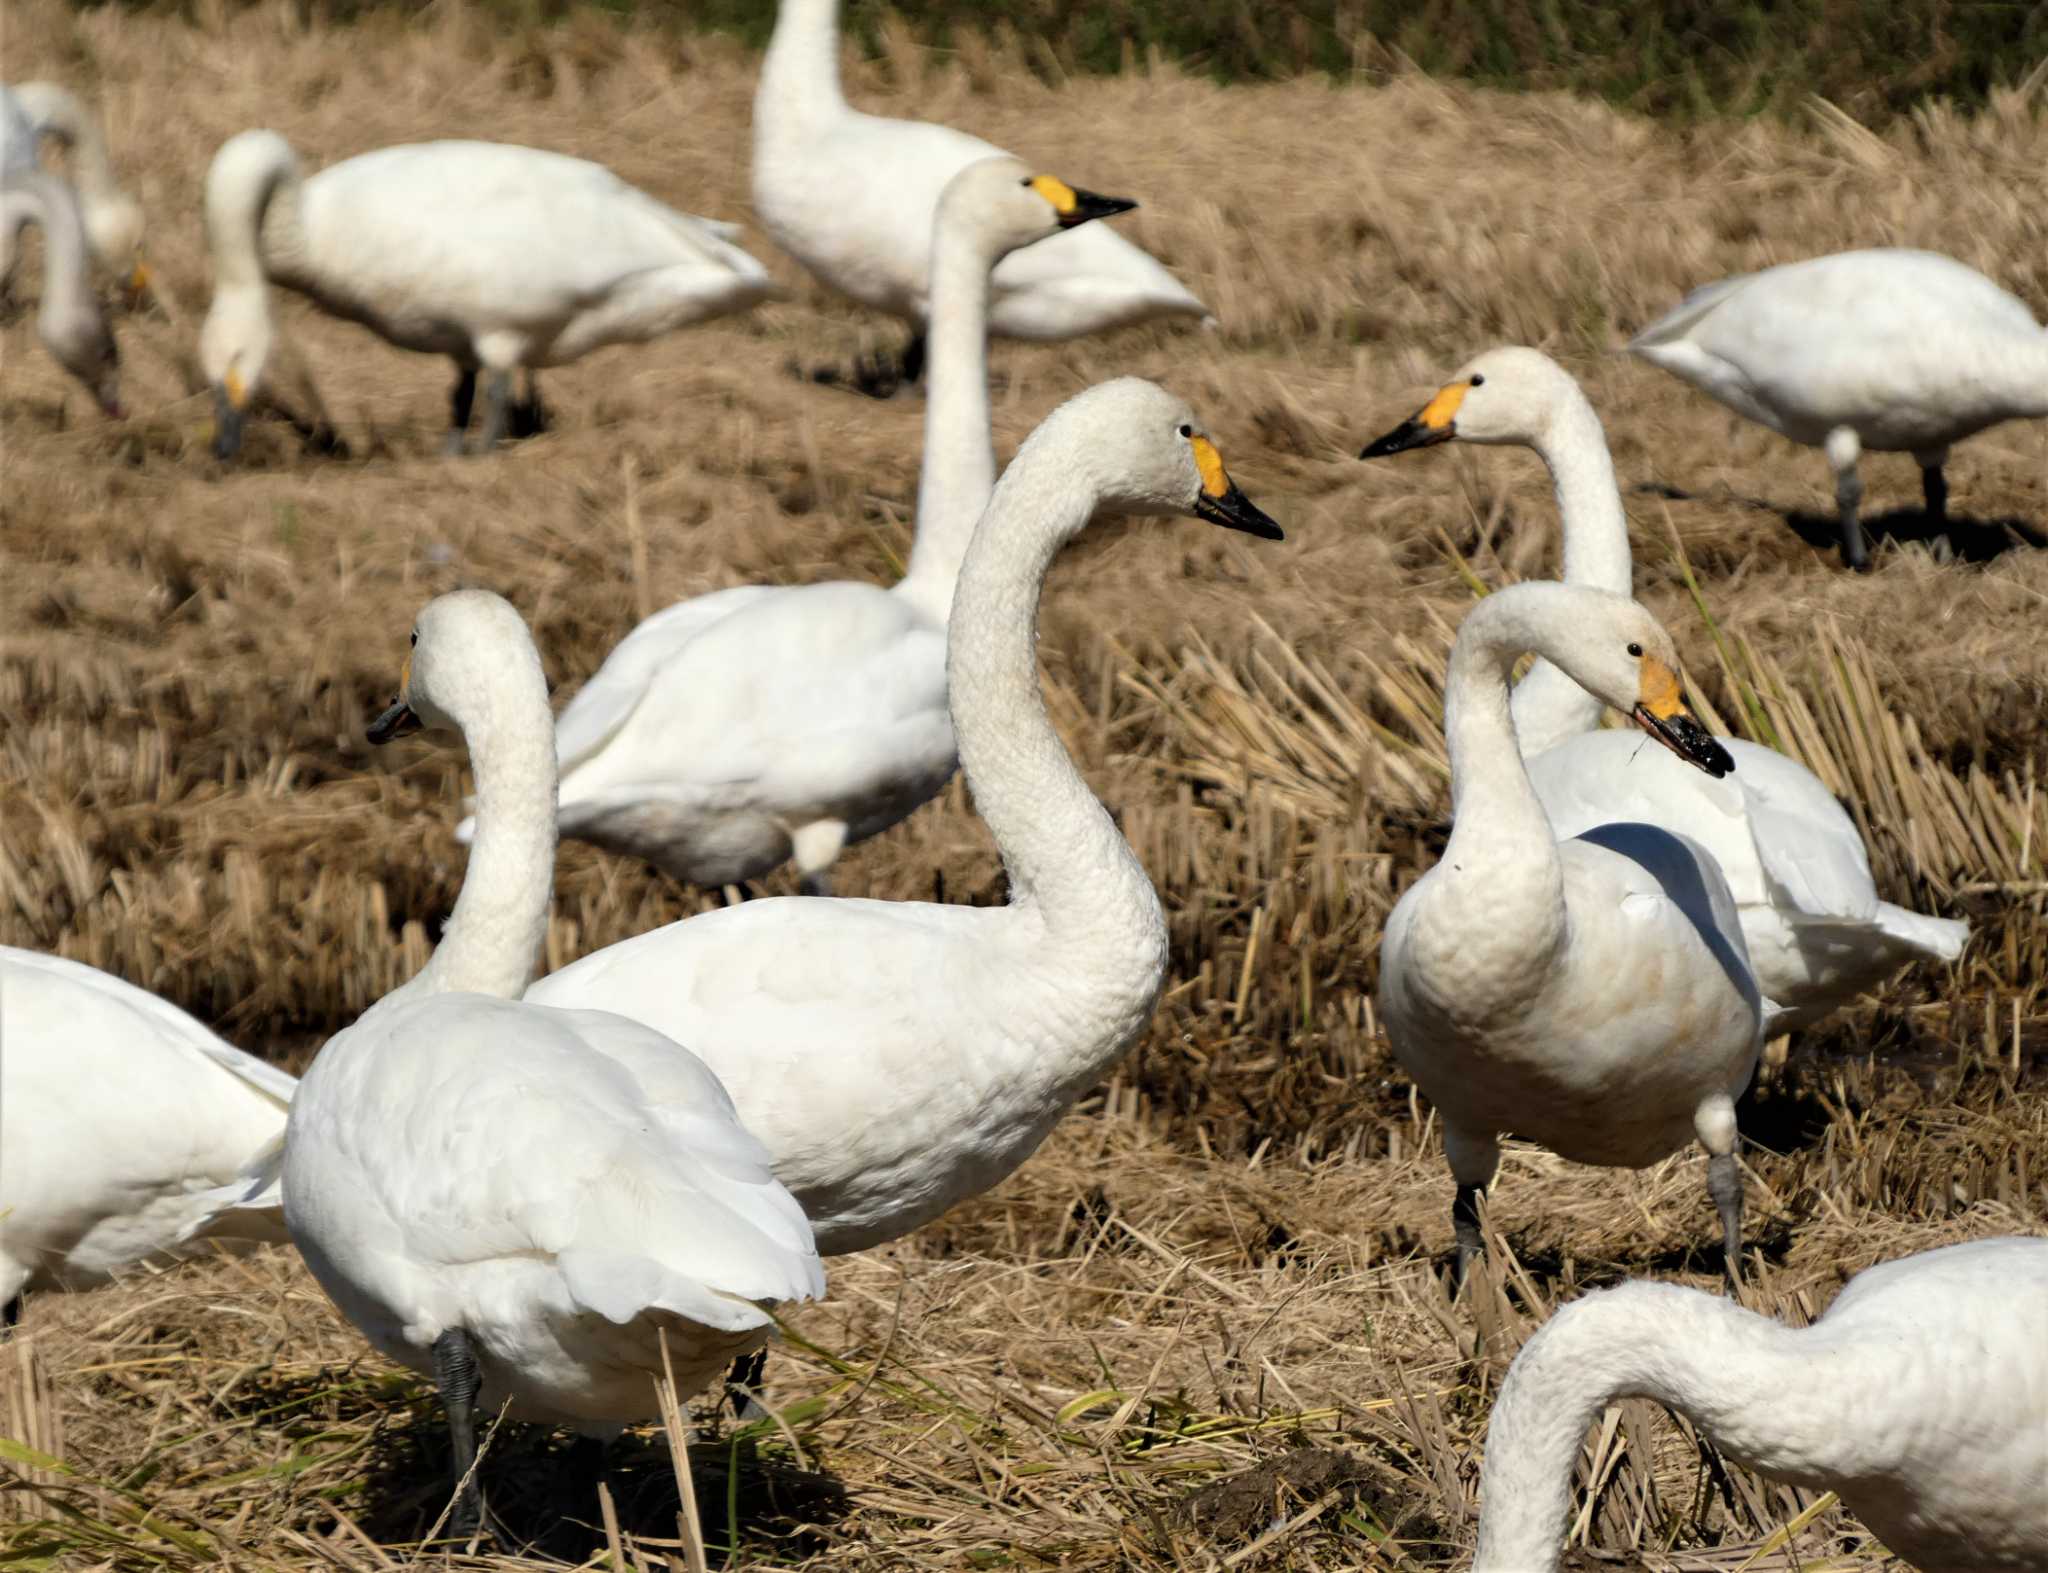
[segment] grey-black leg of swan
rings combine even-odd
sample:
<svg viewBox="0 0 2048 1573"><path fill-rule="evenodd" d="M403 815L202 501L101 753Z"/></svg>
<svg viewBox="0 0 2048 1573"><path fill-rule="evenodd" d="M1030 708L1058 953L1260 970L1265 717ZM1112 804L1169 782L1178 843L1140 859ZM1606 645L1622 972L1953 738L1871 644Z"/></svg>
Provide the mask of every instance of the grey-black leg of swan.
<svg viewBox="0 0 2048 1573"><path fill-rule="evenodd" d="M474 1475L476 1455L475 1436L475 1403L480 1385L480 1372L473 1343L465 1331L454 1327L443 1332L432 1345L434 1372L447 1415L457 1493L448 1524L451 1537L465 1541L477 1532L483 1521L482 1493Z"/></svg>
<svg viewBox="0 0 2048 1573"><path fill-rule="evenodd" d="M508 435L516 439L539 435L548 428L548 413L539 396L535 374L530 366L524 373L524 396L510 406Z"/></svg>
<svg viewBox="0 0 2048 1573"><path fill-rule="evenodd" d="M765 1346L734 1361L727 1378L727 1397L736 1418L744 1424L767 1417L767 1412L753 1396L763 1383L768 1350Z"/></svg>
<svg viewBox="0 0 2048 1573"><path fill-rule="evenodd" d="M1731 1285L1739 1285L1742 1242L1743 1184L1737 1159L1732 1152L1710 1155L1708 1167L1708 1188L1720 1215L1724 1246L1724 1269Z"/></svg>
<svg viewBox="0 0 2048 1573"><path fill-rule="evenodd" d="M24 1301L22 1294L17 1293L0 1305L0 1335L10 1334L19 1324L23 1315Z"/></svg>
<svg viewBox="0 0 2048 1573"><path fill-rule="evenodd" d="M1860 440L1852 428L1840 427L1829 433L1823 448L1835 474L1839 523L1844 559L1850 568L1861 571L1868 567L1868 551L1858 516L1862 494L1862 486L1857 468L1860 452Z"/></svg>
<svg viewBox="0 0 2048 1573"><path fill-rule="evenodd" d="M1484 1250L1478 1203L1497 1173L1500 1155L1497 1135L1472 1133L1447 1121L1443 1127L1446 1158L1458 1187L1452 1210L1457 1247L1453 1297L1463 1290L1472 1259Z"/></svg>
<svg viewBox="0 0 2048 1573"><path fill-rule="evenodd" d="M1947 522L1948 490L1941 461L1923 465L1922 472L1923 494L1926 518L1936 531L1944 530Z"/></svg>
<svg viewBox="0 0 2048 1573"><path fill-rule="evenodd" d="M799 890L801 894L814 897L830 897L832 893L829 871L821 871L815 873L805 874L800 877Z"/></svg>
<svg viewBox="0 0 2048 1573"><path fill-rule="evenodd" d="M458 379L450 393L450 424L443 449L452 456L464 452L467 430L472 417L478 372L474 366L458 366Z"/></svg>
<svg viewBox="0 0 2048 1573"><path fill-rule="evenodd" d="M1452 1294L1454 1299L1463 1291L1473 1259L1484 1252L1478 1205L1484 1190L1482 1186L1459 1184L1453 1206L1453 1217L1456 1240L1456 1256Z"/></svg>
<svg viewBox="0 0 2048 1573"><path fill-rule="evenodd" d="M485 384L485 417L483 429L473 450L479 454L491 452L504 437L510 420L512 375L509 371L495 370L490 372Z"/></svg>

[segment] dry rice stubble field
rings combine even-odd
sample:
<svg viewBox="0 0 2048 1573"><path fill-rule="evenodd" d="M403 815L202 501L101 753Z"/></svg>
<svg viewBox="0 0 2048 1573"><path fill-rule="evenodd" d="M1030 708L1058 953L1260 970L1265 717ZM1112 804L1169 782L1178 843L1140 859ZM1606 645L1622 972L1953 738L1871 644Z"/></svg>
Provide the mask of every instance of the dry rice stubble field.
<svg viewBox="0 0 2048 1573"><path fill-rule="evenodd" d="M1951 1238L2048 1227L2042 752L2048 559L2014 539L2048 527L2048 433L2011 426L1961 448L1950 475L1978 563L1943 566L1909 542L1849 578L1826 549L1825 466L1609 351L1699 279L1861 242L1939 246L2048 309L2048 120L2015 97L1972 119L1931 111L1878 136L1817 105L1809 124L1667 130L1564 98L1488 96L1428 81L1220 89L1164 70L1048 86L1003 41L937 59L898 41L880 62L847 62L856 103L968 125L1074 181L1145 202L1121 227L1173 263L1223 323L995 353L997 444L1005 455L1061 397L1126 370L1165 380L1203 410L1245 490L1290 528L1278 547L1174 523L1106 526L1066 557L1047 588L1042 648L1055 718L1162 889L1176 969L1144 1045L1011 1182L906 1243L832 1264L830 1301L794 1312L768 1381L784 1425L736 1433L709 1415L690 1456L715 1564L842 1567L1439 1568L1469 1554L1479 1444L1492 1385L1549 1304L1636 1271L1710 1285L1709 1210L1694 1157L1638 1175L1576 1169L1524 1148L1504 1166L1485 1294L1453 1313L1432 1275L1450 1234L1441 1147L1373 1032L1374 941L1387 910L1440 846L1446 805L1435 703L1451 628L1480 587L1555 570L1555 512L1529 456L1459 450L1368 467L1350 457L1470 352L1502 340L1543 344L1579 373L1606 418L1634 523L1640 591L1680 637L1697 694L1735 728L1788 746L1840 789L1867 830L1884 895L1978 925L1960 966L1917 970L1798 1042L1785 1077L1746 1108L1757 1305L1809 1318L1858 1267ZM458 584L498 588L526 613L565 695L640 614L723 583L894 573L909 540L922 407L820 390L791 373L895 336L817 294L785 260L786 303L546 377L555 430L482 462L438 458L448 370L286 304L286 403L331 417L350 456L312 453L284 423L257 426L241 469L216 467L190 352L208 289L196 198L211 150L246 125L279 128L312 166L387 142L479 133L587 154L693 212L743 219L752 61L732 45L578 23L507 37L463 9L327 32L274 4L180 23L17 0L5 20L8 77L59 76L103 103L116 156L148 205L167 310L122 321L132 418L103 425L35 348L26 316L0 337L0 939L108 966L291 1065L419 964L460 883L457 751L414 744L371 758L360 725L390 691L416 606ZM437 1516L444 1457L432 1393L378 1363L284 1252L37 1300L1 1366L0 1433L63 1462L0 1485L0 1547L47 1566L397 1566ZM1877 1568L1885 1557L1829 1503L1725 1468L1683 1425L1629 1403L1583 1464L1594 1566ZM512 1429L494 1440L487 1481L536 1556L660 1567L676 1552L676 1485L660 1439L633 1435L606 1456ZM841 889L889 897L1001 900L1000 867L961 788L840 864ZM701 905L635 866L565 846L549 965ZM1909 462L1866 464L1873 514L1918 501Z"/></svg>

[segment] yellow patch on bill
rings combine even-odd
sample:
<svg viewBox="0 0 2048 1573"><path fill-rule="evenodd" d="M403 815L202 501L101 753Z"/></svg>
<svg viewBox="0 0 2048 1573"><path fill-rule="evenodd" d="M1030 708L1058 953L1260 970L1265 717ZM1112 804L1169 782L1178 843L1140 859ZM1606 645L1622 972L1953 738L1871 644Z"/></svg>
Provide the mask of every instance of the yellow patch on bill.
<svg viewBox="0 0 2048 1573"><path fill-rule="evenodd" d="M398 691L398 697L400 701L405 701L409 691L411 658L409 654L402 667L401 679Z"/></svg>
<svg viewBox="0 0 2048 1573"><path fill-rule="evenodd" d="M244 409L248 399L248 387L235 369L229 368L223 378L223 387L230 406L237 410Z"/></svg>
<svg viewBox="0 0 2048 1573"><path fill-rule="evenodd" d="M151 273L146 263L138 260L134 266L129 283L131 290L138 293L148 290L151 284Z"/></svg>
<svg viewBox="0 0 2048 1573"><path fill-rule="evenodd" d="M1030 188L1051 204L1057 213L1063 216L1071 215L1077 209L1078 201L1075 190L1052 175L1038 175L1028 182Z"/></svg>
<svg viewBox="0 0 2048 1573"><path fill-rule="evenodd" d="M1639 688L1640 704L1658 719L1668 719L1686 712L1678 677L1669 667L1653 656L1642 660Z"/></svg>
<svg viewBox="0 0 2048 1573"><path fill-rule="evenodd" d="M1417 423L1432 431L1441 431L1452 423L1469 389L1469 383L1459 382L1445 386L1436 394L1416 417Z"/></svg>
<svg viewBox="0 0 2048 1573"><path fill-rule="evenodd" d="M1230 491L1230 482L1219 452L1205 436L1193 435L1189 440L1198 468L1204 493L1212 498L1222 498Z"/></svg>

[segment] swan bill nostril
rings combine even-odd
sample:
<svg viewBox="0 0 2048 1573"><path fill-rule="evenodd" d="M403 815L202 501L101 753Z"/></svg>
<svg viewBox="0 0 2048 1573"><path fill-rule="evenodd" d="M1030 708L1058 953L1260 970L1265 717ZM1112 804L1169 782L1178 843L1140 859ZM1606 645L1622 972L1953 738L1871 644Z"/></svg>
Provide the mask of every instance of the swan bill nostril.
<svg viewBox="0 0 2048 1573"><path fill-rule="evenodd" d="M382 745L396 738L422 729L422 724L418 716L402 698L398 698L386 709L370 722L366 730L366 738L372 745Z"/></svg>
<svg viewBox="0 0 2048 1573"><path fill-rule="evenodd" d="M1689 712L1681 710L1667 716L1658 716L1645 704L1637 704L1631 718L1643 729L1683 759L1717 779L1728 775L1736 769L1733 757Z"/></svg>
<svg viewBox="0 0 2048 1573"><path fill-rule="evenodd" d="M1449 421L1439 426L1430 426L1418 414L1364 447L1359 454L1360 459L1375 459L1450 441L1456 434L1455 420Z"/></svg>
<svg viewBox="0 0 2048 1573"><path fill-rule="evenodd" d="M1205 491L1196 499L1193 510L1194 516L1204 521L1269 540L1285 540L1281 526L1249 500L1233 482L1219 495L1212 495Z"/></svg>

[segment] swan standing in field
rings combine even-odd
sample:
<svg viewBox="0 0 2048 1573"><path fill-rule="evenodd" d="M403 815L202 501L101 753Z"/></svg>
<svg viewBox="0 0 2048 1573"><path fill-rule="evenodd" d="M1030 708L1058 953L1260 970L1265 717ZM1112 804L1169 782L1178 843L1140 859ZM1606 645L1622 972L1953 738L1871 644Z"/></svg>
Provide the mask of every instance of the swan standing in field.
<svg viewBox="0 0 2048 1573"><path fill-rule="evenodd" d="M1533 785L1558 837L1571 837L1605 822L1642 822L1691 837L1715 857L1735 900L1754 976L1772 1011L1772 1034L1817 1020L1914 960L1955 961L1969 936L1968 924L1921 914L1879 899L1861 835L1840 802L1811 771L1775 750L1734 737L1721 740L1737 765L1732 779L1712 779L1627 732L1600 730L1605 705L1548 663L1538 663L1516 687L1511 711ZM1627 523L1600 419L1572 377L1547 356L1530 348L1488 350L1461 369L1417 415L1363 450L1367 459L1452 440L1528 447L1542 457L1552 476L1564 535L1564 582L1628 595L1633 575Z"/></svg>
<svg viewBox="0 0 2048 1573"><path fill-rule="evenodd" d="M1946 520L1947 488L1943 471L1951 445L2006 420L2048 416L2048 336L2025 305L1979 272L1946 256L1917 250L1888 248L1837 253L1703 285L1629 343L1631 353L1677 376L1740 414L1800 444L1823 449L1834 472L1844 556L1852 567L1864 568L1868 556L1857 513L1863 490L1856 466L1862 450L1910 452L1921 467L1926 511L1938 530Z"/></svg>
<svg viewBox="0 0 2048 1573"><path fill-rule="evenodd" d="M1405 893L1386 923L1381 949L1381 1010L1394 1056L1439 1111L1454 1179L1459 1282L1481 1242L1475 1203L1499 1166L1498 1136L1512 1131L1573 1161L1619 1167L1646 1167L1697 1138L1710 1155L1707 1184L1721 1214L1728 1272L1738 1270L1742 1198L1734 1105L1760 1058L1762 1007L1726 882L1708 853L1685 837L1647 824L1609 823L1560 841L1517 753L1508 675L1523 652L1542 655L1694 767L1719 777L1734 764L1683 706L1670 637L1646 611L1621 595L1537 581L1497 591L1467 613L1451 654L1444 698L1455 823L1439 862Z"/></svg>
<svg viewBox="0 0 2048 1573"><path fill-rule="evenodd" d="M873 116L849 108L841 92L837 0L781 0L754 101L753 199L758 217L773 239L828 287L876 310L901 318L913 329L901 366L902 380L914 382L921 373L932 279L928 269L934 212L947 182L969 163L1006 153L984 140L942 125ZM1113 232L1093 227L1008 256L995 269L988 330L999 336L1037 340L1065 339L1163 315L1207 316L1207 308L1151 256Z"/></svg>
<svg viewBox="0 0 2048 1573"><path fill-rule="evenodd" d="M0 173L0 247L11 252L22 228L36 223L44 232L44 273L36 332L48 353L90 392L105 415L117 419L124 413L120 398L120 359L118 348L92 288L83 225L75 192L63 178L37 171Z"/></svg>
<svg viewBox="0 0 2048 1573"><path fill-rule="evenodd" d="M808 893L826 894L829 867L844 846L888 829L944 787L958 763L946 704L946 630L959 564L995 483L986 372L986 324L990 269L1001 256L1132 204L1077 191L1005 157L971 164L950 182L933 225L933 357L913 555L907 576L891 589L859 582L729 588L673 605L634 628L563 712L557 731L561 832L646 861L688 883L716 886L757 877L793 857Z"/></svg>
<svg viewBox="0 0 2048 1573"><path fill-rule="evenodd" d="M369 729L374 744L424 724L462 732L475 767L480 831L458 901L429 965L327 1043L299 1086L282 1154L285 1210L293 1237L323 1288L380 1352L436 1379L448 1411L458 1483L473 1462L475 1402L525 1418L595 1429L655 1416L665 1337L681 1398L769 1336L771 1303L820 1296L824 1280L808 1226L714 1076L697 1057L646 1026L605 1012L521 1003L546 928L555 850L553 725L539 659L520 616L498 596L473 589L440 596L421 611L399 699ZM472 1483L461 1489L456 1534L475 1528L482 1505Z"/></svg>
<svg viewBox="0 0 2048 1573"><path fill-rule="evenodd" d="M151 275L140 254L145 221L141 206L122 188L115 176L100 123L78 98L60 85L39 81L0 90L9 102L0 106L0 169L39 168L39 139L46 134L56 138L70 150L69 181L76 191L92 260L111 273L122 275L136 300L146 297ZM4 244L0 244L0 280L5 278L12 258Z"/></svg>
<svg viewBox="0 0 2048 1573"><path fill-rule="evenodd" d="M595 952L532 986L525 998L545 1005L616 1010L688 1044L712 1066L811 1220L822 1254L855 1251L906 1234L1001 1180L1028 1158L1067 1109L1120 1059L1148 1022L1167 967L1167 929L1148 875L1068 757L1042 703L1035 654L1037 608L1044 577L1057 552L1100 512L1190 516L1274 540L1280 530L1230 482L1219 455L1184 403L1150 382L1127 378L1094 387L1057 408L1023 445L999 482L962 563L949 629L948 698L962 769L1009 874L1010 902L1000 907L797 897L749 901L672 924Z"/></svg>
<svg viewBox="0 0 2048 1573"><path fill-rule="evenodd" d="M2048 1566L2048 1240L2007 1237L1946 1246L1858 1273L1813 1327L1795 1331L1713 1295L1668 1285L1635 1282L1589 1295L1557 1311L1516 1358L1491 1413L1480 1487L1481 1519L1474 1573L1546 1573L1559 1567L1574 1461L1590 1424L1615 1398L1643 1396L1685 1415L1707 1440L1748 1468L1790 1485L1832 1490L1891 1550L1929 1573L2037 1573Z"/></svg>
<svg viewBox="0 0 2048 1573"><path fill-rule="evenodd" d="M134 1263L183 1255L181 1241L211 1237L281 1241L286 1237L275 1185L246 1201L236 1215L208 1223L207 1193L237 1179L281 1134L296 1084L290 1075L227 1044L182 1010L120 978L57 956L0 946L0 1322L15 1322L24 1290L95 1287Z"/></svg>
<svg viewBox="0 0 2048 1573"><path fill-rule="evenodd" d="M735 228L673 210L594 163L528 147L465 140L399 145L352 157L302 180L293 151L278 133L258 129L231 137L215 156L206 180L205 210L216 292L201 334L201 365L215 392L218 455L231 457L240 443L244 413L263 376L275 334L267 285L274 282L305 296L327 314L360 323L401 348L451 357L459 374L451 396L450 452L462 451L480 372L485 375L485 420L476 448L488 451L507 430L514 370L539 368L564 364L611 344L647 341L715 315L752 306L774 291L765 269L729 239Z"/></svg>

